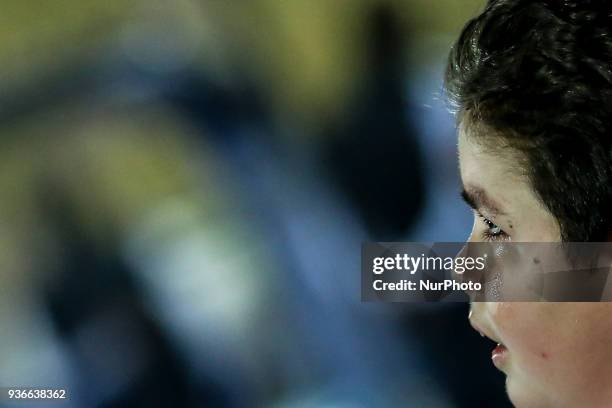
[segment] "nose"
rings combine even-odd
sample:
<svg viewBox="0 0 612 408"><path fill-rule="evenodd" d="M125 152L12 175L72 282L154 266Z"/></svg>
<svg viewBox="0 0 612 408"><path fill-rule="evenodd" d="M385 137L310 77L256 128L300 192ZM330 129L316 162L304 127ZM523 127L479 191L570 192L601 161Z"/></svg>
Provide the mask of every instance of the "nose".
<svg viewBox="0 0 612 408"><path fill-rule="evenodd" d="M464 244L459 251L455 256L455 258L466 257L468 253L468 247L469 241L465 243Z"/></svg>
<svg viewBox="0 0 612 408"><path fill-rule="evenodd" d="M478 234L475 233L476 225L476 221L473 222L472 228L468 237L467 236L466 244L471 243L478 242L482 242L482 240L478 239Z"/></svg>
<svg viewBox="0 0 612 408"><path fill-rule="evenodd" d="M475 328L475 330L479 331L478 327L480 326L479 320L483 318L484 314L484 309L487 303L481 302L471 302L468 317L468 321L470 322L471 326Z"/></svg>
<svg viewBox="0 0 612 408"><path fill-rule="evenodd" d="M480 256L479 252L482 250L477 243L468 241L461 248L455 256L455 262L456 264L458 259L463 258L463 262L469 258L475 259ZM473 269L467 269L461 274L456 274L455 277L459 282L467 282L480 283L484 289L483 279L484 275L483 270ZM483 290L465 290L465 293L468 295L470 302L475 302L482 301L484 294Z"/></svg>

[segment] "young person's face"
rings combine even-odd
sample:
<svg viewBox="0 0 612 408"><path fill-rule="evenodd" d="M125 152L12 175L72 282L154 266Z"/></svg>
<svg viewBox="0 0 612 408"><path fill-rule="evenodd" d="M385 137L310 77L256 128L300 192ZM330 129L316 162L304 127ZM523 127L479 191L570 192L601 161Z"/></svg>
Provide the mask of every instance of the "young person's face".
<svg viewBox="0 0 612 408"><path fill-rule="evenodd" d="M480 332L503 346L496 349L492 361L506 376L506 386L510 398L516 407L612 407L612 306L605 303L567 303L475 302L471 304L470 322ZM540 203L525 177L520 175L515 154L492 151L479 144L471 134L471 129L461 126L458 144L461 176L467 200L475 207L474 225L469 241L474 242L493 240L506 240L520 242L559 242L561 238L558 224L553 216Z"/></svg>

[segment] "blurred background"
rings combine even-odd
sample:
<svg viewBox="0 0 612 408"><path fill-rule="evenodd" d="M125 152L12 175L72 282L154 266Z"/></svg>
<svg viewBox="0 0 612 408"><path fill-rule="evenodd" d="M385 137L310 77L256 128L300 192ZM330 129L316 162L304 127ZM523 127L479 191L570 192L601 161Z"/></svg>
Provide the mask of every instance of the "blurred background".
<svg viewBox="0 0 612 408"><path fill-rule="evenodd" d="M502 375L490 364L491 345L468 327L466 304L377 304L360 302L360 246L363 241L463 241L471 230L472 214L459 200L454 121L446 109L441 86L446 55L465 21L480 10L485 0L255 0L230 2L207 0L56 0L52 2L3 0L0 33L0 386L67 388L71 399L61 406L88 407L505 407Z"/></svg>

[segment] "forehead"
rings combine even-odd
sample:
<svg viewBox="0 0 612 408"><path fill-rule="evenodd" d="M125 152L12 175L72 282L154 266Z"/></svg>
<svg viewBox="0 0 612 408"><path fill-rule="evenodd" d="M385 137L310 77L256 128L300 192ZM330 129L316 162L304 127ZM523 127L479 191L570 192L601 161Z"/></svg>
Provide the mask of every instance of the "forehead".
<svg viewBox="0 0 612 408"><path fill-rule="evenodd" d="M458 145L459 161L462 179L465 185L468 181L474 182L478 181L481 188L490 187L485 190L491 194L493 187L498 187L497 184L501 179L505 181L506 187L510 184L517 188L530 190L530 186L527 178L523 174L518 155L514 150L506 147L493 147L494 140L490 143L485 144L481 141L482 135L474 135L475 130L462 124L459 129ZM487 131L478 128L478 132Z"/></svg>
<svg viewBox="0 0 612 408"><path fill-rule="evenodd" d="M524 174L521 166L520 155L510 147L503 147L495 148L489 144L485 145L478 140L482 135L474 136L472 128L460 125L458 143L459 160L461 177L465 189L476 189L486 192L487 196L496 202L509 214L528 210L543 209L531 187L528 179ZM487 130L478 129L479 132Z"/></svg>

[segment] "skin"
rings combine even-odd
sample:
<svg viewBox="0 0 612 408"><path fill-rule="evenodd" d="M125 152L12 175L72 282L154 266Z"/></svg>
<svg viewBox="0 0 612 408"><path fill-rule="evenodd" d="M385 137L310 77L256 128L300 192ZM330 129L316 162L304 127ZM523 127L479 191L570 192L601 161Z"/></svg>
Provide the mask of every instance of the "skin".
<svg viewBox="0 0 612 408"><path fill-rule="evenodd" d="M515 406L521 408L558 407L612 407L612 303L582 303L472 302L469 322L479 331L507 348L507 357L500 368L505 374L508 395ZM505 148L492 150L477 140L476 130L461 125L458 144L461 177L465 191L476 191L486 195L486 200L480 200L475 211L474 223L469 242L485 241L492 224L487 224L476 214L476 210L506 233L496 239L524 242L559 242L561 238L557 221L538 200L529 183L517 170L516 153Z"/></svg>

